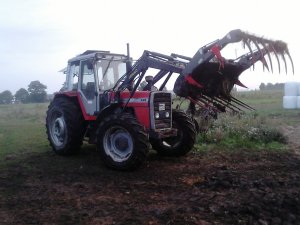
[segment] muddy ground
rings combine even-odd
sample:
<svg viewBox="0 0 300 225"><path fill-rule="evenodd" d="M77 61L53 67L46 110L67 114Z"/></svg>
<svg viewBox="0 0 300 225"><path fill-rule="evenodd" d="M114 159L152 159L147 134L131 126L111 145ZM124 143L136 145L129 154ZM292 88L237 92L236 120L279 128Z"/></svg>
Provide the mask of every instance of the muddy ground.
<svg viewBox="0 0 300 225"><path fill-rule="evenodd" d="M187 157L179 158L161 158L153 153L145 165L137 171L131 172L119 172L106 169L93 148L85 148L80 155L69 158L60 157L49 151L39 154L26 155L17 164L12 156L6 157L9 165L1 168L0 175L0 224L98 224L147 224L151 225L162 224L175 225L212 224L259 224L263 225L272 224L300 224L300 164L299 151L300 128L288 127L286 132L290 132L290 151L282 153L277 152L240 150L230 153L224 153L213 151L206 153L190 153Z"/></svg>

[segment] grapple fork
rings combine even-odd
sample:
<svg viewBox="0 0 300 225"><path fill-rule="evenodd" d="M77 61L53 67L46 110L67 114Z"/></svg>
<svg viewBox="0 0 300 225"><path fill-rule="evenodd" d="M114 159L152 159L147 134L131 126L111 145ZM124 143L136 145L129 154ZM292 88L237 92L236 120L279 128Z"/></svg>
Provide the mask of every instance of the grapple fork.
<svg viewBox="0 0 300 225"><path fill-rule="evenodd" d="M207 106L214 109L219 112L223 112L227 110L235 111L242 111L241 108L254 109L243 102L236 99L231 95L231 91L235 84L243 87L247 87L238 80L242 72L255 65L258 61L262 62L264 68L273 73L274 69L272 60L275 57L278 64L278 69L280 74L280 58L283 62L287 74L287 64L286 55L289 59L294 74L294 66L293 61L286 43L282 41L269 39L245 32L238 29L231 31L222 38L208 44L200 48L192 58L191 57L180 75L177 79L174 86L174 91L178 96L188 98L192 104L197 105L203 108ZM236 43L241 42L243 47L250 52L240 56L235 59L225 59L221 54L221 50L230 43ZM267 56L267 61L265 56Z"/></svg>

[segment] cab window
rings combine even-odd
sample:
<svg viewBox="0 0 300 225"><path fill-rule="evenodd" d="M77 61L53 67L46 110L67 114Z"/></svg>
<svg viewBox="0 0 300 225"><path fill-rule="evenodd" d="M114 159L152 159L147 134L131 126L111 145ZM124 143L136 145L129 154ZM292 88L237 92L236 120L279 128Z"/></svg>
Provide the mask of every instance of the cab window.
<svg viewBox="0 0 300 225"><path fill-rule="evenodd" d="M87 61L83 61L82 63L81 61L81 90L87 99L92 100L90 99L94 99L95 95L96 88L95 84L95 76L93 67L91 63Z"/></svg>

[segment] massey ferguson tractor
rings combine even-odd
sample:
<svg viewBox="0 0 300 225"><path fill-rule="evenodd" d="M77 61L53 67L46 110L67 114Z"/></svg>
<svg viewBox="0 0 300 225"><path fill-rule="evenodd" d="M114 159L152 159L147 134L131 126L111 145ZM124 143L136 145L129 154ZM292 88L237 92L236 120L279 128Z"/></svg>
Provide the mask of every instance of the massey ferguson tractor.
<svg viewBox="0 0 300 225"><path fill-rule="evenodd" d="M70 155L76 153L81 147L84 141L96 145L103 161L108 167L119 170L131 170L137 168L145 161L150 147L162 156L182 156L186 154L193 148L197 132L201 130L195 118L198 115L216 117L218 113L229 111L237 112L253 108L231 96L231 91L234 85L239 85L245 87L238 79L241 73L253 66L258 61L262 62L263 67L273 72L272 58L276 58L279 71L281 70L280 61L284 63L285 70L287 71L286 55L290 60L293 72L294 72L293 62L286 44L282 41L275 41L256 36L239 30L233 30L221 39L216 40L200 48L193 57L189 57L176 54L166 55L146 50L139 59L133 64L129 54L129 47L126 55L109 53L109 51L87 51L69 60L66 71L66 81L62 89L55 96L48 108L46 120L47 135L51 146L58 155ZM227 59L222 56L221 51L227 44L241 42L243 47L249 51L234 59ZM181 110L173 105L172 92L166 90L166 85L172 78L177 75L173 91L176 95L189 101L189 106L187 110Z"/></svg>

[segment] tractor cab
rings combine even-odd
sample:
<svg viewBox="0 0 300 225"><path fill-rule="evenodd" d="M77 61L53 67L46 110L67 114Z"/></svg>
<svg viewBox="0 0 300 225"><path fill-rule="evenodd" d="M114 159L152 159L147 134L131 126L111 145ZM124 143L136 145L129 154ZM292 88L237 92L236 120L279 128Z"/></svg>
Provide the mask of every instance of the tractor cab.
<svg viewBox="0 0 300 225"><path fill-rule="evenodd" d="M66 72L66 81L62 91L67 92L75 92L79 93L83 104L87 114L89 115L93 115L101 110L105 106L98 104L100 99L103 93L113 88L122 75L126 74L126 67L128 59L127 55L115 54L111 53L107 51L91 51L89 50L73 58L68 61L68 66Z"/></svg>

